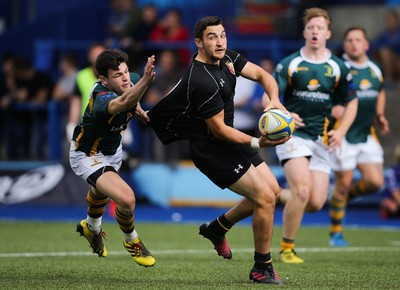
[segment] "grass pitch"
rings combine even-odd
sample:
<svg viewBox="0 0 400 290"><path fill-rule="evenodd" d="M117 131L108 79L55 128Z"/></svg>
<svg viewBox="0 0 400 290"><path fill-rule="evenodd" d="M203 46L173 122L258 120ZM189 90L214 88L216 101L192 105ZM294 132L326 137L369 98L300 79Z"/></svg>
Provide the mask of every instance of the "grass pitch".
<svg viewBox="0 0 400 290"><path fill-rule="evenodd" d="M75 223L0 222L0 289L227 289L260 289L266 287L274 287L296 289L400 289L400 231L396 229L346 229L345 236L351 246L347 248L332 248L328 246L328 227L302 227L296 240L298 253L306 262L301 265L286 265L278 261L279 243L281 232L281 227L275 227L272 252L275 268L285 284L282 286L253 284L249 282L248 275L253 263L253 246L251 225L236 225L227 236L233 252L233 260L225 260L216 254L209 241L198 235L198 224L137 223L136 227L146 246L158 260L153 268L142 268L132 260L122 245L122 236L116 223L105 223L103 227L108 236L106 244L109 254L107 258L100 258L92 253L86 240L75 232Z"/></svg>

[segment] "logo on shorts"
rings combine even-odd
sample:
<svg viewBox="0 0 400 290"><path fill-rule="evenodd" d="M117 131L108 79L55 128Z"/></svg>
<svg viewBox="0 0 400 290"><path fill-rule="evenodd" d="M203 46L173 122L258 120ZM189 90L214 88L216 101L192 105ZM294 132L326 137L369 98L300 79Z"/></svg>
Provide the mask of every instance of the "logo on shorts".
<svg viewBox="0 0 400 290"><path fill-rule="evenodd" d="M102 162L97 160L96 158L92 158L93 162L93 164L91 164L91 167L95 166L102 163Z"/></svg>
<svg viewBox="0 0 400 290"><path fill-rule="evenodd" d="M289 152L293 152L297 151L297 149L296 144L292 143L290 143L290 145L289 143L287 147L286 145L286 151Z"/></svg>
<svg viewBox="0 0 400 290"><path fill-rule="evenodd" d="M238 174L239 174L240 170L244 168L243 167L241 164L238 164L238 167L233 170Z"/></svg>

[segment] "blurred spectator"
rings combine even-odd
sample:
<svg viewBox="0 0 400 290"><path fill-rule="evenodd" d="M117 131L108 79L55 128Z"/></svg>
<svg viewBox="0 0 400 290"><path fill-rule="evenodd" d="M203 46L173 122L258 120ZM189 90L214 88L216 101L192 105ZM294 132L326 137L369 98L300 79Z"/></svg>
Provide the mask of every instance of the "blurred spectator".
<svg viewBox="0 0 400 290"><path fill-rule="evenodd" d="M381 64L385 75L385 79L388 84L392 84L400 78L400 36L399 15L395 9L391 9L386 12L385 17L386 25L385 29L377 38L374 43L374 48L376 52L378 60Z"/></svg>
<svg viewBox="0 0 400 290"><path fill-rule="evenodd" d="M253 103L253 107L255 107L255 109L260 108L260 112L262 112L263 108L262 101L262 97L264 93L264 89L263 88L260 84L256 83L256 86L251 100ZM276 64L273 60L268 57L264 57L260 60L259 64L264 70L271 74L273 74L275 69Z"/></svg>
<svg viewBox="0 0 400 290"><path fill-rule="evenodd" d="M76 84L71 100L69 114L69 119L66 128L67 141L71 139L73 131L75 127L80 121L81 117L86 109L87 104L89 100L90 93L92 86L98 78L98 76L94 69L95 61L98 55L107 48L105 44L96 42L91 45L88 49L87 56L88 66L77 73Z"/></svg>
<svg viewBox="0 0 400 290"><path fill-rule="evenodd" d="M78 58L73 54L66 54L61 57L59 64L59 68L61 75L57 81L54 88L53 93L53 99L60 102L70 102L70 99L74 91L76 84L76 80L78 69Z"/></svg>
<svg viewBox="0 0 400 290"><path fill-rule="evenodd" d="M190 35L189 31L187 27L183 25L182 21L181 12L176 9L172 9L167 11L166 15L161 19L150 35L150 39L153 43L179 45L187 46L186 42L190 40ZM191 62L190 55L190 51L186 46L181 48L177 49L181 66L182 65L187 65Z"/></svg>
<svg viewBox="0 0 400 290"><path fill-rule="evenodd" d="M257 126L257 116L254 110L250 101L255 89L256 82L253 81L240 76L237 79L234 98L234 106L235 110L234 115L235 115L234 122L234 127L239 130L243 132L252 136L258 135L256 130Z"/></svg>
<svg viewBox="0 0 400 290"><path fill-rule="evenodd" d="M389 168L387 171L388 178L386 186L383 191L383 198L381 202L381 218L400 217L400 143L396 147L395 152L396 164Z"/></svg>
<svg viewBox="0 0 400 290"><path fill-rule="evenodd" d="M264 89L260 84L256 83L253 95L249 101L257 117L257 123L259 118L263 112L264 108L267 104L262 104L262 97L264 93ZM274 165L278 165L279 161L275 152L275 147L264 147L259 150L259 153L262 159L269 164ZM273 60L268 57L264 57L259 61L259 65L266 71L271 74L273 74L275 69L276 64ZM267 98L265 98L265 101L270 100Z"/></svg>
<svg viewBox="0 0 400 290"><path fill-rule="evenodd" d="M127 38L130 40L125 43L130 46L127 50L129 57L129 66L131 71L137 71L144 66L144 60L148 60L146 58L156 53L150 49L144 47L146 43L149 39L151 33L156 26L158 19L158 10L156 6L151 4L148 4L142 8L141 12L141 16L138 24L133 31L131 37Z"/></svg>
<svg viewBox="0 0 400 290"><path fill-rule="evenodd" d="M111 14L108 20L107 31L110 37L106 39L106 45L113 48L117 48L124 49L129 46L129 38L133 31L138 26L141 15L141 10L136 5L136 0L109 0L109 4L111 9Z"/></svg>
<svg viewBox="0 0 400 290"><path fill-rule="evenodd" d="M11 94L10 116L8 125L6 152L9 159L46 159L47 131L47 109L46 105L50 99L52 88L52 83L50 78L46 73L37 71L32 65L29 59L22 58L18 58L15 63L15 89Z"/></svg>
<svg viewBox="0 0 400 290"><path fill-rule="evenodd" d="M160 53L158 59L156 66L157 81L149 88L142 102L142 106L145 110L151 108L163 98L167 95L170 90L176 85L183 74L182 69L179 64L177 53L172 50L165 50ZM144 160L158 162L165 162L174 163L178 161L184 154L185 149L189 147L179 142L163 145L155 135L153 130L148 126L144 126L142 131L143 145L142 156Z"/></svg>
<svg viewBox="0 0 400 290"><path fill-rule="evenodd" d="M11 103L12 93L16 89L15 79L15 66L16 56L12 53L7 53L2 57L1 64L0 87L0 156L1 158L5 157L5 140L7 133L8 128L5 126L6 122L9 117L9 113L8 109Z"/></svg>

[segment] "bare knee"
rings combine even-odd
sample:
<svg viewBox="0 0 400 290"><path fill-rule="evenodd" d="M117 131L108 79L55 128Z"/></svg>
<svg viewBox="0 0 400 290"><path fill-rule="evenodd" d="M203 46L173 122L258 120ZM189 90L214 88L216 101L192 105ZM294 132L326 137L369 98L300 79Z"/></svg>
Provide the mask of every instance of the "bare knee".
<svg viewBox="0 0 400 290"><path fill-rule="evenodd" d="M345 200L347 197L351 187L351 184L338 183L335 185L334 196L337 198L341 200Z"/></svg>
<svg viewBox="0 0 400 290"><path fill-rule="evenodd" d="M133 212L135 205L136 202L134 194L132 190L133 189L128 188L121 191L124 191L120 193L120 199L117 201L116 202L119 209L126 212Z"/></svg>
<svg viewBox="0 0 400 290"><path fill-rule="evenodd" d="M279 191L278 193L268 188L269 189L263 189L259 190L255 197L255 204L262 207L268 207L272 205L275 206L276 202L277 194L279 194Z"/></svg>
<svg viewBox="0 0 400 290"><path fill-rule="evenodd" d="M307 205L305 209L306 212L310 213L314 213L322 209L322 208L324 204L325 203L317 202L310 201Z"/></svg>
<svg viewBox="0 0 400 290"><path fill-rule="evenodd" d="M381 176L375 176L372 178L368 178L368 180L365 180L365 184L368 191L368 192L372 192L371 193L379 191L382 188L383 184L383 177Z"/></svg>
<svg viewBox="0 0 400 290"><path fill-rule="evenodd" d="M300 202L304 204L307 203L310 197L310 195L311 191L309 187L303 186L301 186L296 190L294 195L298 198Z"/></svg>

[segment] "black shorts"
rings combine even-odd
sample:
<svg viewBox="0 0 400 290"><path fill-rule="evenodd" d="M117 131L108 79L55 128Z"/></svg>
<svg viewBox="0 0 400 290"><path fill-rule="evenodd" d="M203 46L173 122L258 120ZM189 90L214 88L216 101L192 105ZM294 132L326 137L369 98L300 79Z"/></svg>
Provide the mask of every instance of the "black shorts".
<svg viewBox="0 0 400 290"><path fill-rule="evenodd" d="M217 140L193 140L190 144L190 151L191 157L196 167L204 174L215 184L221 188L224 189L236 182L249 168L252 163L255 167L263 162L262 158L258 155L257 151L248 146L233 144Z"/></svg>

